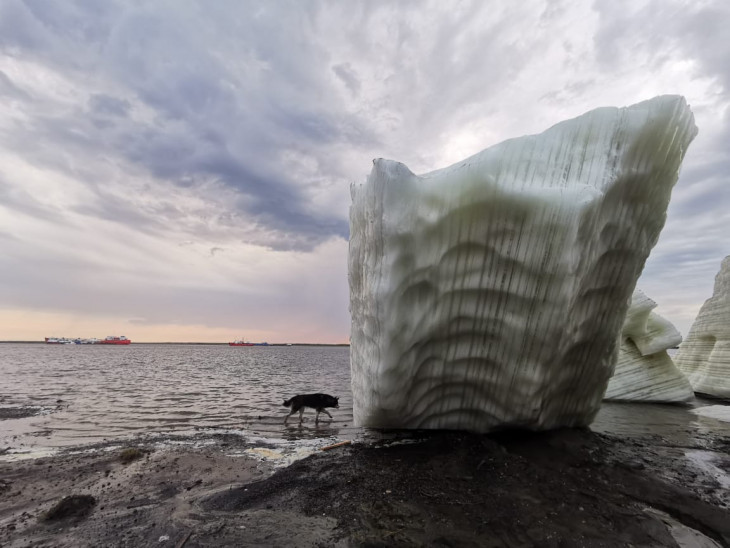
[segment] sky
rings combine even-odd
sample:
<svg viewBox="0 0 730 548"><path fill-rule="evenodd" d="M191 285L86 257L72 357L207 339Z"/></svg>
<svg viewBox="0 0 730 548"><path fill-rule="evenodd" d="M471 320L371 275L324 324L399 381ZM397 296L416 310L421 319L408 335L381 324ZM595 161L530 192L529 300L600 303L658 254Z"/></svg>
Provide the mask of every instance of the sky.
<svg viewBox="0 0 730 548"><path fill-rule="evenodd" d="M350 329L347 271L350 184L363 182L378 156L401 161L417 174L444 167L506 139L535 133L600 106L625 106L662 94L683 94L693 109L699 133L689 150L671 200L666 225L637 285L659 305L656 311L686 335L703 301L711 296L715 276L730 247L730 7L726 0L488 1L402 1L81 0L0 0L0 340L41 340L46 336L93 337L124 334L134 341L226 342L238 337L267 342L347 343Z"/></svg>

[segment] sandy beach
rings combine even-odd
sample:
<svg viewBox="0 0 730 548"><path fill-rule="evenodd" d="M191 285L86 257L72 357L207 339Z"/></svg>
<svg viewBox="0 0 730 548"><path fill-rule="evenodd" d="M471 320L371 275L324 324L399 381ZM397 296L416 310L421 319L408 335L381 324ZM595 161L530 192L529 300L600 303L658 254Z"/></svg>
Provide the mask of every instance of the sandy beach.
<svg viewBox="0 0 730 548"><path fill-rule="evenodd" d="M67 450L50 457L0 463L0 545L4 547L39 546L179 547L232 546L730 546L730 496L717 475L730 471L730 438L711 435L698 447L676 446L657 436L631 440L582 430L563 430L541 434L509 433L489 436L442 432L403 433L388 441L357 443L314 453L285 467L256 457L243 437L223 434L201 443L170 444L163 450L141 438L122 447L102 444L82 450ZM704 472L685 457L692 450L710 451L722 457Z"/></svg>

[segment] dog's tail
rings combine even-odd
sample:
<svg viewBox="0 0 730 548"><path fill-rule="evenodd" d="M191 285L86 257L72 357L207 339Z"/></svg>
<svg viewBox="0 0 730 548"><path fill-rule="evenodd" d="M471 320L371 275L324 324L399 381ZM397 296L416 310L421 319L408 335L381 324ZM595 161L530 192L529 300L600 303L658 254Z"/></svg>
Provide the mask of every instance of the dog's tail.
<svg viewBox="0 0 730 548"><path fill-rule="evenodd" d="M286 401L284 401L282 405L286 407L290 407L292 403L293 398L290 399Z"/></svg>

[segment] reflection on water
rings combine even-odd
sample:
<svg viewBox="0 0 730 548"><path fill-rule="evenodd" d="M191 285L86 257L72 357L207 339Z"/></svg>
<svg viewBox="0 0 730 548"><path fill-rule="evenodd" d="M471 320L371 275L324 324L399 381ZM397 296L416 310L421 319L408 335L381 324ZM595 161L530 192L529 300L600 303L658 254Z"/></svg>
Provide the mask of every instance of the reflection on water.
<svg viewBox="0 0 730 548"><path fill-rule="evenodd" d="M350 387L349 349L345 347L232 347L220 345L132 345L124 347L78 345L0 344L0 408L15 406L36 406L51 413L10 420L0 420L0 448L22 446L35 450L158 432L187 433L202 429L241 432L262 437L289 440L336 438L354 439L364 433L352 425L352 398ZM591 428L595 431L626 436L658 435L673 444L700 447L703 434L711 432L730 436L729 408L722 403L699 400L691 405L665 405L605 403ZM339 396L340 409L331 410L334 419L323 418L318 425L314 424L314 410L305 411L306 422L300 426L294 416L285 427L283 420L289 410L280 404L293 394L323 392Z"/></svg>
<svg viewBox="0 0 730 548"><path fill-rule="evenodd" d="M661 437L673 445L682 446L701 446L705 435L711 433L730 436L730 422L701 414L704 408L714 406L716 402L697 398L694 402L687 404L658 404L605 402L591 426L592 431L630 437L653 435Z"/></svg>

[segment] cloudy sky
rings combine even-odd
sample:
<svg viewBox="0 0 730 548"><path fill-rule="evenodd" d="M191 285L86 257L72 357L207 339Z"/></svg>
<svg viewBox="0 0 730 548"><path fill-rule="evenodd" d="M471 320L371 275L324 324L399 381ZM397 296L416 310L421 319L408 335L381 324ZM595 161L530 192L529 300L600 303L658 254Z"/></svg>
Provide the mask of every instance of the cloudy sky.
<svg viewBox="0 0 730 548"><path fill-rule="evenodd" d="M137 341L226 341L237 336L272 342L348 342L349 330L347 271L349 185L364 180L375 157L397 158L418 174L448 165L505 139L539 131L601 105L625 106L667 92L686 96L701 131L687 154L660 242L652 253L638 286L660 304L658 311L686 334L702 302L709 297L722 258L730 253L730 7L726 0L584 1L354 1L0 0L0 340L37 340L47 336L97 336L122 333Z"/></svg>

